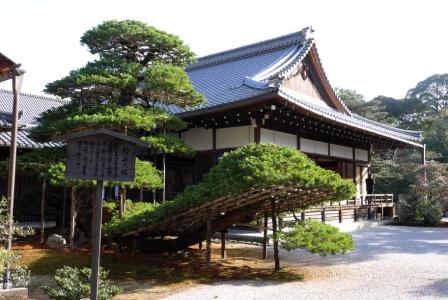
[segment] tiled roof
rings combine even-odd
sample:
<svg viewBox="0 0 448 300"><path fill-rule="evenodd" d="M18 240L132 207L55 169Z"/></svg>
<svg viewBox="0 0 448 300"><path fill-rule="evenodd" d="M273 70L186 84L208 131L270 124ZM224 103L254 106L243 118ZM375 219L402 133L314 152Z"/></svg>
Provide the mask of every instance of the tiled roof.
<svg viewBox="0 0 448 300"><path fill-rule="evenodd" d="M48 96L35 95L26 93L21 93L19 99L19 111L22 111L23 113L19 121L20 124L25 125L36 125L36 119L42 112L46 111L51 108L60 106L64 104L68 103L67 100L63 100L59 98ZM0 89L0 111L5 112L12 112L13 100L13 95L12 91Z"/></svg>
<svg viewBox="0 0 448 300"><path fill-rule="evenodd" d="M17 141L17 146L20 148L37 148L58 146L61 144L52 142L46 143L39 143L34 141L28 137L29 133L26 128L34 126L37 124L36 119L41 113L51 108L57 107L69 102L55 97L35 95L26 93L21 93L19 99L19 109L22 113L19 123L22 128L18 130ZM11 91L0 89L0 127L7 128L7 130L0 130L0 146L10 146L11 134L9 130L11 125L10 114L12 110L13 100L13 94Z"/></svg>
<svg viewBox="0 0 448 300"><path fill-rule="evenodd" d="M199 58L197 62L189 66L186 70L192 83L196 89L206 97L207 103L198 108L189 108L183 109L173 106L166 106L165 108L176 114L189 113L198 113L202 111L243 101L249 101L253 98L274 92L288 100L302 103L304 108L318 111L322 115L335 120L345 125L393 138L405 142L410 141L411 145L422 141L421 132L403 130L372 121L353 114L348 109L342 101L338 99L345 112L328 107L315 106L312 102L306 100L306 96L295 93L283 88L281 82L297 70L297 67L315 44L314 40L311 36L312 28L306 28L301 31L269 40ZM329 81L323 71L324 80ZM320 60L316 50L318 62Z"/></svg>
<svg viewBox="0 0 448 300"><path fill-rule="evenodd" d="M282 88L280 88L279 93L282 97L307 110L327 119L345 126L349 126L378 135L394 138L403 142L412 144L415 146L420 146L418 143L422 141L422 132L418 131L414 131L397 128L367 119L358 115L354 114L349 115L338 111L329 107L325 107L321 105L317 105L311 101L308 101L307 97L290 90Z"/></svg>
<svg viewBox="0 0 448 300"><path fill-rule="evenodd" d="M62 145L59 143L52 142L44 143L40 143L36 142L29 138L28 134L29 134L27 130L19 130L17 136L17 147L20 148L27 148L31 149L49 147L59 147ZM10 130L5 132L0 132L0 147L9 147L10 145L11 138L11 134Z"/></svg>

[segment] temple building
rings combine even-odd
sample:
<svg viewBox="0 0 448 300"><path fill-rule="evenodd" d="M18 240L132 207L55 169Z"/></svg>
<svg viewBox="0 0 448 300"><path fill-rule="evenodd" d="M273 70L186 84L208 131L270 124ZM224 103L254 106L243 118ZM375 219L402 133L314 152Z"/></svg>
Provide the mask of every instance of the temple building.
<svg viewBox="0 0 448 300"><path fill-rule="evenodd" d="M357 197L366 194L365 180L367 175L372 150L414 147L424 150L421 132L405 130L372 121L352 113L338 97L327 78L320 60L311 28L306 28L298 32L230 50L202 57L187 68L188 75L195 88L206 97L207 103L198 108L192 109L166 108L188 122L189 129L181 133L181 138L198 152L193 159L170 158L168 162L167 183L167 198L172 198L187 185L201 180L202 176L217 162L218 157L225 152L249 143L268 142L295 148L305 153L323 168L334 170L346 178L352 179L357 186Z"/></svg>

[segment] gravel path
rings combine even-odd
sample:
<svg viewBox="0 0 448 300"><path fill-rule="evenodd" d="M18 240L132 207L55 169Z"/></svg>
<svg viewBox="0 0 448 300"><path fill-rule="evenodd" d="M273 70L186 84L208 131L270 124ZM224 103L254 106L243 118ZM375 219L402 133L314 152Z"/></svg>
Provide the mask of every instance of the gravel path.
<svg viewBox="0 0 448 300"><path fill-rule="evenodd" d="M346 300L379 299L448 299L448 228L424 228L393 226L381 226L352 233L356 243L356 250L346 255L341 255L322 257L310 254L300 250L291 252L281 251L280 257L282 265L292 265L304 270L306 277L304 281L286 283L265 281L230 281L209 285L202 285L165 298L170 300L207 299L241 299L245 300L256 299L308 299L342 299Z"/></svg>

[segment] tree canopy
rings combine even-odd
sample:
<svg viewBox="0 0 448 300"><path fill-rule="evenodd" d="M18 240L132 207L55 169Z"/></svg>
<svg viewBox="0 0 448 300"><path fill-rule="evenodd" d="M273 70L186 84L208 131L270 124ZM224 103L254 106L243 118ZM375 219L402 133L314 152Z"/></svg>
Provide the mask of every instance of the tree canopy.
<svg viewBox="0 0 448 300"><path fill-rule="evenodd" d="M186 66L194 61L195 54L176 36L157 29L142 22L131 20L110 20L106 21L86 32L81 38L81 43L86 46L91 53L98 55L98 59L77 70L71 71L69 75L46 86L46 92L60 96L64 98L70 97L81 106L97 106L106 100L110 103L121 105L129 105L135 102L146 107L152 107L157 104L173 104L181 107L198 105L204 102L204 98L192 86L184 70Z"/></svg>
<svg viewBox="0 0 448 300"><path fill-rule="evenodd" d="M186 123L163 108L170 104L180 107L194 107L204 102L205 98L194 89L184 69L195 60L195 55L183 41L176 36L157 29L142 22L131 20L110 20L102 23L84 33L81 39L81 44L86 46L90 53L97 55L97 59L76 70L63 78L47 84L45 91L58 96L71 99L70 103L43 113L38 119L39 125L31 131L32 137L41 140L49 140L55 136L86 129L99 128L107 128L153 142L153 151L190 155L195 152L178 138L170 134L186 128ZM163 186L160 174L151 163L138 160L136 166L137 179L132 183L116 184L124 187L134 187L159 188ZM52 183L60 183L61 166L55 164Z"/></svg>

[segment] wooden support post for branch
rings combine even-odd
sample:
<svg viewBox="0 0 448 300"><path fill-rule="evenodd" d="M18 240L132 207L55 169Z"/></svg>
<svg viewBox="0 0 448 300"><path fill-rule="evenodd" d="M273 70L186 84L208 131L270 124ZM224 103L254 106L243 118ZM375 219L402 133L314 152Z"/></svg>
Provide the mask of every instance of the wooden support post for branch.
<svg viewBox="0 0 448 300"><path fill-rule="evenodd" d="M221 258L224 259L226 258L226 236L227 230L223 230L222 232L221 230Z"/></svg>
<svg viewBox="0 0 448 300"><path fill-rule="evenodd" d="M357 210L356 206L354 209L354 221L358 221Z"/></svg>
<svg viewBox="0 0 448 300"><path fill-rule="evenodd" d="M125 208L125 198L126 196L125 191L126 193L125 189L120 187L119 204L119 218L122 219L124 214Z"/></svg>
<svg viewBox="0 0 448 300"><path fill-rule="evenodd" d="M342 208L340 205L339 210L339 223L342 223Z"/></svg>
<svg viewBox="0 0 448 300"><path fill-rule="evenodd" d="M325 212L325 208L323 208L321 212L321 220L324 224L326 220Z"/></svg>
<svg viewBox="0 0 448 300"><path fill-rule="evenodd" d="M41 205L40 228L40 243L43 244L44 244L45 240L45 201L46 185L46 181L44 178L42 185L42 192Z"/></svg>
<svg viewBox="0 0 448 300"><path fill-rule="evenodd" d="M268 214L266 213L264 214L263 227L263 250L262 259L267 259L267 248L268 238L267 234L268 228Z"/></svg>
<svg viewBox="0 0 448 300"><path fill-rule="evenodd" d="M210 267L211 259L211 219L209 218L206 223L206 267L208 268Z"/></svg>
<svg viewBox="0 0 448 300"><path fill-rule="evenodd" d="M304 210L302 213L301 211L301 221L304 222L305 221L305 217L306 217Z"/></svg>
<svg viewBox="0 0 448 300"><path fill-rule="evenodd" d="M63 202L62 213L62 217L61 228L62 230L65 229L66 217L66 213L67 195L67 188L68 187L64 186Z"/></svg>
<svg viewBox="0 0 448 300"><path fill-rule="evenodd" d="M76 222L76 218L77 214L76 207L76 187L73 186L71 189L71 217L70 221L69 240L69 248L73 248L74 246L74 241Z"/></svg>
<svg viewBox="0 0 448 300"><path fill-rule="evenodd" d="M276 210L276 206L275 199L271 199L271 209L272 217L271 215L272 223L273 237L274 257L275 267L275 271L279 271L280 270L279 253L278 244L277 229Z"/></svg>

